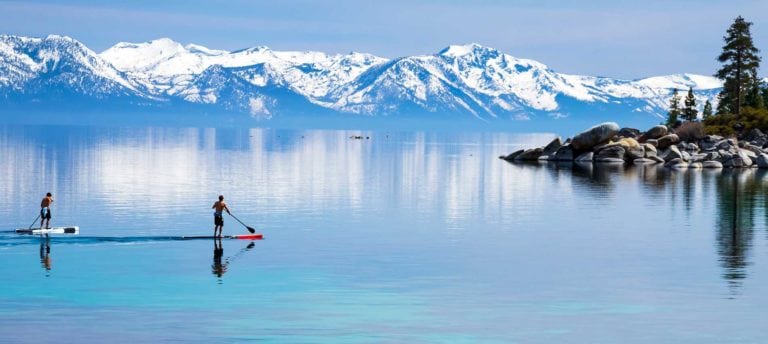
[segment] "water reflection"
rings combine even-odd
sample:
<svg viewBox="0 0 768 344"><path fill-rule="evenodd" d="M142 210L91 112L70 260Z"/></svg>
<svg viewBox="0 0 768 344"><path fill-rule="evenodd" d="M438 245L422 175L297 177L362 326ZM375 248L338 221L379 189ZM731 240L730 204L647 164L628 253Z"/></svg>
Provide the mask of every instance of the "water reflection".
<svg viewBox="0 0 768 344"><path fill-rule="evenodd" d="M229 265L248 251L255 247L255 242L251 242L246 246L233 255L226 258L224 258L224 250L222 240L221 238L214 238L213 261L211 268L212 273L217 279L219 284L223 283L223 276L228 270Z"/></svg>
<svg viewBox="0 0 768 344"><path fill-rule="evenodd" d="M645 197L671 208L670 215L675 216L685 216L689 222L694 222L694 217L707 216L714 219L712 225L715 235L715 242L723 277L735 294L748 276L748 268L751 264L754 232L758 219L762 218L768 223L766 196L768 185L766 178L768 171L760 169L673 170L654 165L632 166L583 163L534 163L510 163L509 168L524 170L539 169L544 170L556 180L566 180L572 183L573 189L579 193L592 195L596 200L603 199L597 204L606 205L620 197L620 186L635 183L639 183ZM706 202L715 200L712 208L716 214L702 214L703 209L708 209ZM651 212L643 216L655 216Z"/></svg>
<svg viewBox="0 0 768 344"><path fill-rule="evenodd" d="M50 238L48 234L40 235L40 242L39 251L41 266L45 269L46 273L46 277L50 276L50 272L52 268L52 261L50 255L51 251L50 244Z"/></svg>
<svg viewBox="0 0 768 344"><path fill-rule="evenodd" d="M222 259L224 252L221 239L219 238L213 238L214 245L213 256L212 273L220 279L226 273L227 269L227 264L222 263Z"/></svg>

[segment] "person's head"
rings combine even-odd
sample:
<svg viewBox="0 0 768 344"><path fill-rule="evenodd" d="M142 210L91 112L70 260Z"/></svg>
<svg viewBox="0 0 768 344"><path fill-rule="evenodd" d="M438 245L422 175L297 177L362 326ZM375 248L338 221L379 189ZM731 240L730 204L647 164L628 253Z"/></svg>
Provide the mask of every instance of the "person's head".
<svg viewBox="0 0 768 344"><path fill-rule="evenodd" d="M51 197L52 195L49 191L46 195L47 197Z"/></svg>
<svg viewBox="0 0 768 344"><path fill-rule="evenodd" d="M218 197L219 201L223 201L224 200L224 196L223 195L219 195Z"/></svg>

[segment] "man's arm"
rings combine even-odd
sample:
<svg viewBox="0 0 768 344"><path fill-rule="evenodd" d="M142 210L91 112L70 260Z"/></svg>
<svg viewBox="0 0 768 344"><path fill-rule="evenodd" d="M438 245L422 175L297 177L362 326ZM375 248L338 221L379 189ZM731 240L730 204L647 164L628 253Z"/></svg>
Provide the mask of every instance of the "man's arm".
<svg viewBox="0 0 768 344"><path fill-rule="evenodd" d="M228 212L227 213L231 215L230 211L227 205L226 206L226 202L224 205L224 209Z"/></svg>

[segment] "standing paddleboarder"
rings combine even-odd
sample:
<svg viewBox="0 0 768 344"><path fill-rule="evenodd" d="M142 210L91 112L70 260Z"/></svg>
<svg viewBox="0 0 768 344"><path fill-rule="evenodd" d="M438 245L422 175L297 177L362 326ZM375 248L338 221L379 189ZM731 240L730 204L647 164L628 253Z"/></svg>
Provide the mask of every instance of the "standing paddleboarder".
<svg viewBox="0 0 768 344"><path fill-rule="evenodd" d="M54 201L50 192L48 192L41 202L41 208L40 212L41 222L40 229L49 228L50 224L51 214L50 206ZM45 227L44 225L45 222Z"/></svg>
<svg viewBox="0 0 768 344"><path fill-rule="evenodd" d="M214 237L221 237L223 229L224 222L223 221L223 211L225 211L231 215L229 210L224 200L224 195L218 195L218 201L213 204L212 209L215 209L214 216L214 225L215 223L214 232ZM216 234L218 229L218 235Z"/></svg>

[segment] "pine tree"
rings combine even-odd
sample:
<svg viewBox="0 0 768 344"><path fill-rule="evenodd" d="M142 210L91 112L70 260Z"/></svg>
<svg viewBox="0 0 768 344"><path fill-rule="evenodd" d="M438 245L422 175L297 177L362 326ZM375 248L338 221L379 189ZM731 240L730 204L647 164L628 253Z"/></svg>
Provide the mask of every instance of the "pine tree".
<svg viewBox="0 0 768 344"><path fill-rule="evenodd" d="M684 101L685 106L683 110L683 116L685 120L689 121L693 121L697 119L698 111L696 107L696 101L693 92L692 87L690 87L687 95Z"/></svg>
<svg viewBox="0 0 768 344"><path fill-rule="evenodd" d="M752 76L751 86L745 98L745 105L753 108L760 109L765 109L765 103L762 94L763 84L761 80L755 75Z"/></svg>
<svg viewBox="0 0 768 344"><path fill-rule="evenodd" d="M712 106L711 102L708 100L706 100L702 113L702 116L704 120L708 119L709 118L713 115Z"/></svg>
<svg viewBox="0 0 768 344"><path fill-rule="evenodd" d="M677 89L675 89L672 96L670 100L670 107L666 124L669 127L677 127L679 124L679 118L681 114L680 103L680 97Z"/></svg>
<svg viewBox="0 0 768 344"><path fill-rule="evenodd" d="M756 75L761 59L758 55L759 50L754 46L750 31L751 22L745 21L740 15L729 28L723 38L725 42L722 52L718 57L718 61L724 64L718 72L714 75L725 82L720 95L720 102L718 106L718 113L726 111L741 114L741 108L745 101L746 94L752 87L754 80L751 76Z"/></svg>

